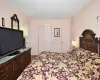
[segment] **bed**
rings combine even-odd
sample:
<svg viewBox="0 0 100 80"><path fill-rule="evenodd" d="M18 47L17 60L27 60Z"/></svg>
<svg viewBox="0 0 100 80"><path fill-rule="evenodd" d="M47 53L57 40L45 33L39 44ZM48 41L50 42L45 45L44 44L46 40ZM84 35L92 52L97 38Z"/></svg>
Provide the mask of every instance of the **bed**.
<svg viewBox="0 0 100 80"><path fill-rule="evenodd" d="M82 34L82 36L80 38L80 48L77 48L73 50L66 53L49 52L45 51L38 55L39 56L35 58L27 67L22 73L17 80L100 80L100 63L99 48L100 50L99 46L100 42L97 37L96 39L95 36L95 35L93 31L91 30L85 30Z"/></svg>

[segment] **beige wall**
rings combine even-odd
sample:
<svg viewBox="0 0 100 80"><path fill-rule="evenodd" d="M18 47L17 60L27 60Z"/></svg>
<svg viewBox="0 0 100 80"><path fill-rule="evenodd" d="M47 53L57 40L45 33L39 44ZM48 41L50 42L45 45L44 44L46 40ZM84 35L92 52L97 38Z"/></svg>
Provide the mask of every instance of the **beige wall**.
<svg viewBox="0 0 100 80"><path fill-rule="evenodd" d="M79 38L80 35L81 37L81 33L86 29L91 29L95 32L97 37L100 37L100 19L99 17L98 27L97 25L97 21L96 17L99 16L100 16L100 0L92 0L92 2L87 5L83 10L74 17L73 17L72 21L71 36L71 40L77 40L77 44L78 44Z"/></svg>
<svg viewBox="0 0 100 80"><path fill-rule="evenodd" d="M2 26L2 16L5 20L5 27L7 27L11 28L11 16L13 16L13 14L17 14L18 17L20 21L20 26L24 25L29 24L29 20L31 20L20 11L15 8L12 6L11 5L7 0L0 0L0 26Z"/></svg>
<svg viewBox="0 0 100 80"><path fill-rule="evenodd" d="M51 26L53 28L62 28L62 39L63 43L62 48L63 48L63 52L68 52L66 51L70 50L70 35L71 23L71 19L67 19L63 20L32 20L31 23L31 27L29 27L29 36L30 44L32 48L32 54L34 55L38 54L38 26Z"/></svg>

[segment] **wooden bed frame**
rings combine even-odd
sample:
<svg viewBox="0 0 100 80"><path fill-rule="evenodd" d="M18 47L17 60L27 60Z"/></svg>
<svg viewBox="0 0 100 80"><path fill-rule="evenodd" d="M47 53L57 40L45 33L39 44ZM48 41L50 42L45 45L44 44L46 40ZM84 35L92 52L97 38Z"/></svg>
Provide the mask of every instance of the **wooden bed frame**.
<svg viewBox="0 0 100 80"><path fill-rule="evenodd" d="M96 53L100 54L99 52L100 48L99 46L100 44L100 40L96 37L94 36L96 35L92 30L88 29L87 29L83 31L82 36L81 38L80 36L80 48L82 48Z"/></svg>

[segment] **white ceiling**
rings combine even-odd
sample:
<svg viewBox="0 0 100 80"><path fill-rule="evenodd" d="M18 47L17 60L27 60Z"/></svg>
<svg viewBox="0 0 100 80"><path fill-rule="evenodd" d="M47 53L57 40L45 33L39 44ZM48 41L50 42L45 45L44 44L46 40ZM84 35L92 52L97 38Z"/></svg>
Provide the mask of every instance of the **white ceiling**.
<svg viewBox="0 0 100 80"><path fill-rule="evenodd" d="M27 16L31 16L36 19L65 19L71 17L72 17L84 8L86 4L87 4L92 0L10 0L10 1L13 5L21 10L27 14L29 15Z"/></svg>

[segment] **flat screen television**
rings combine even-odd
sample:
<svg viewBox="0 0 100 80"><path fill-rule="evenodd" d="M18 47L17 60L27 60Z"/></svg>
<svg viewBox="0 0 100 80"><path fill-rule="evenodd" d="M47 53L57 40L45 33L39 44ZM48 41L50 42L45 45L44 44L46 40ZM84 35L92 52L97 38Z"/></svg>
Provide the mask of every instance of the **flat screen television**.
<svg viewBox="0 0 100 80"><path fill-rule="evenodd" d="M7 55L14 51L18 49L23 48L24 44L23 35L23 31L19 30L18 30L7 28L0 27L0 57L3 56Z"/></svg>

